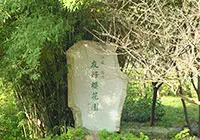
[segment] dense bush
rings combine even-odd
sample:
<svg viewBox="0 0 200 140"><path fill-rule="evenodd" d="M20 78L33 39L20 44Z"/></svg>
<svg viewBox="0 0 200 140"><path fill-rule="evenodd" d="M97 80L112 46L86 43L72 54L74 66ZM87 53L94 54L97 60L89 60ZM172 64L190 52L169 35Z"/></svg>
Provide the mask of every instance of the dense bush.
<svg viewBox="0 0 200 140"><path fill-rule="evenodd" d="M21 132L22 132L19 126L19 121L17 116L16 115L12 116L8 116L4 114L0 114L0 139L5 140L21 139L23 138L22 134Z"/></svg>
<svg viewBox="0 0 200 140"><path fill-rule="evenodd" d="M0 80L0 140L7 140L20 139L24 139L24 134L22 134L22 127L24 127L23 123L23 113L17 109L14 98L14 94L10 84L3 84L1 77Z"/></svg>
<svg viewBox="0 0 200 140"><path fill-rule="evenodd" d="M145 135L141 132L139 136L136 136L130 133L123 133L123 132L119 134L120 133L112 132L108 132L107 130L103 130L97 133L98 132L90 132L86 130L81 127L75 129L70 127L68 127L68 132L63 134L59 136L50 136L39 140L42 140L74 140L79 140L90 139L107 140L149 140L148 136Z"/></svg>
<svg viewBox="0 0 200 140"><path fill-rule="evenodd" d="M68 129L67 133L63 133L62 135L53 137L54 140L83 140L86 136L86 135L90 133L86 131L81 127L80 127L76 129L72 128L73 127L68 127Z"/></svg>
<svg viewBox="0 0 200 140"><path fill-rule="evenodd" d="M185 128L183 128L185 129L181 131L175 135L172 139L173 140L184 140L182 139L187 140L190 139L188 140L193 140L196 138L194 136L190 136L189 133L189 129Z"/></svg>
<svg viewBox="0 0 200 140"><path fill-rule="evenodd" d="M37 0L3 0L0 6L0 31L0 77L6 78L6 81L11 82L15 91L18 102L23 108L28 120L29 135L33 138L44 137L51 134L58 134L66 132L62 128L68 125L73 126L74 122L71 111L68 107L67 98L68 91L67 87L67 75L66 50L79 40L89 40L93 37L84 28L90 30L93 26L94 19L93 16L96 10L91 11L91 9L84 5L82 7L82 2L87 4L89 6L89 0L85 0L77 2L73 0L54 0L45 1ZM39 126L37 123L38 119L40 121ZM73 11L73 9L77 9L77 11Z"/></svg>
<svg viewBox="0 0 200 140"><path fill-rule="evenodd" d="M137 83L129 83L127 86L127 92L128 94L132 94L132 96L137 97L141 94L139 93L142 93L141 85Z"/></svg>
<svg viewBox="0 0 200 140"><path fill-rule="evenodd" d="M98 135L100 140L149 140L148 136L145 135L141 132L139 137L136 136L130 133L126 134L123 133L119 134L115 132L108 132L107 130L103 130L99 132Z"/></svg>
<svg viewBox="0 0 200 140"><path fill-rule="evenodd" d="M151 115L152 99L152 91L149 89L144 90L145 96L136 97L135 94L136 93L132 93L128 92L123 108L122 115L122 120L125 121L135 121L144 122L149 120ZM161 103L161 102L158 98L156 106L156 119L161 119L162 115L163 117L165 113L164 107ZM128 91L130 91L129 87L133 87L131 86L129 86L128 89Z"/></svg>

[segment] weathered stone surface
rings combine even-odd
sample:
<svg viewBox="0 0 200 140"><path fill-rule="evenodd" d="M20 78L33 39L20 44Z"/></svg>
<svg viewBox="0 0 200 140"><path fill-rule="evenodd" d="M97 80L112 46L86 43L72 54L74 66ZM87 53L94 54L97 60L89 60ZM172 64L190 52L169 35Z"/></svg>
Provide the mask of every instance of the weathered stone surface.
<svg viewBox="0 0 200 140"><path fill-rule="evenodd" d="M115 47L111 46L107 46L99 43L87 41L81 41L73 46L67 51L68 73L68 90L69 88L68 99L69 107L72 109L75 121L75 127L82 126L88 129L96 131L106 129L109 131L118 131L120 127L120 121L122 108L125 98L126 94L127 78L120 70L117 58L115 51Z"/></svg>

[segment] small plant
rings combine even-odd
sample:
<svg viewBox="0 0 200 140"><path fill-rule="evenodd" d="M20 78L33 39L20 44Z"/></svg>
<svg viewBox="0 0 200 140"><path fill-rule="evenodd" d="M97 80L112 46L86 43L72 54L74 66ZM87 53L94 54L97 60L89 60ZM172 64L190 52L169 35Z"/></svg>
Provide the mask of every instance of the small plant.
<svg viewBox="0 0 200 140"><path fill-rule="evenodd" d="M103 130L99 132L98 135L100 140L149 140L148 136L145 135L141 132L139 137L136 136L130 133L127 134L123 133L123 132L119 134L120 133L112 132L108 132L107 130Z"/></svg>
<svg viewBox="0 0 200 140"><path fill-rule="evenodd" d="M173 139L174 140L194 140L194 137L191 137L189 134L189 130L190 129L186 128L185 129L181 131L177 134L175 136Z"/></svg>
<svg viewBox="0 0 200 140"><path fill-rule="evenodd" d="M64 133L59 136L58 135L52 138L55 140L84 140L85 136L89 133L86 131L81 127L75 128L77 129L70 127L68 127L68 129L67 133ZM48 140L53 139L49 137L44 140Z"/></svg>
<svg viewBox="0 0 200 140"><path fill-rule="evenodd" d="M144 135L141 131L140 133L140 140L149 140L148 136Z"/></svg>
<svg viewBox="0 0 200 140"><path fill-rule="evenodd" d="M3 83L3 79L0 78L0 140L6 140L21 139L25 139L24 136L24 134L22 132L22 127L19 125L22 119L19 114L20 114L21 111L19 111L16 105L14 97L14 93L12 87L10 83L6 84Z"/></svg>
<svg viewBox="0 0 200 140"><path fill-rule="evenodd" d="M103 130L99 132L98 135L100 139L101 140L121 140L122 138L122 134L119 134L115 132L108 132L107 130Z"/></svg>

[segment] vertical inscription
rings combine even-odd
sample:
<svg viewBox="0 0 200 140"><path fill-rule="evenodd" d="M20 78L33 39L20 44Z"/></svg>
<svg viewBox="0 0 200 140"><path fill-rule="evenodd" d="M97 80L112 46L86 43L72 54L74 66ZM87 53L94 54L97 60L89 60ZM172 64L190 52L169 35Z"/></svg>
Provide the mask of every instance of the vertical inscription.
<svg viewBox="0 0 200 140"><path fill-rule="evenodd" d="M98 92L99 86L99 77L104 78L104 72L102 69L101 71L99 70L101 65L104 65L104 56L101 56L100 59L99 63L97 60L92 60L91 65L90 67L92 71L91 74L92 79L91 86L92 91L91 96L92 103L91 110L94 111L99 111L99 104L100 106L99 99L99 90Z"/></svg>

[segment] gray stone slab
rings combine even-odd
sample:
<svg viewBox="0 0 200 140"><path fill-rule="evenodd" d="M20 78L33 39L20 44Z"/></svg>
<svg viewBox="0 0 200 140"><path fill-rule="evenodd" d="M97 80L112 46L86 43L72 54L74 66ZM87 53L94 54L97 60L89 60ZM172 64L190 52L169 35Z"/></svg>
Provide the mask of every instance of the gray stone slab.
<svg viewBox="0 0 200 140"><path fill-rule="evenodd" d="M76 44L70 48L67 52L68 74L68 105L72 110L75 121L75 127L82 126L88 129L95 131L106 129L109 131L118 131L120 128L120 120L121 116L122 108L126 95L127 78L126 75L121 72L118 62L117 55L115 52L115 47L111 46L104 45L100 43L88 41L81 41Z"/></svg>

